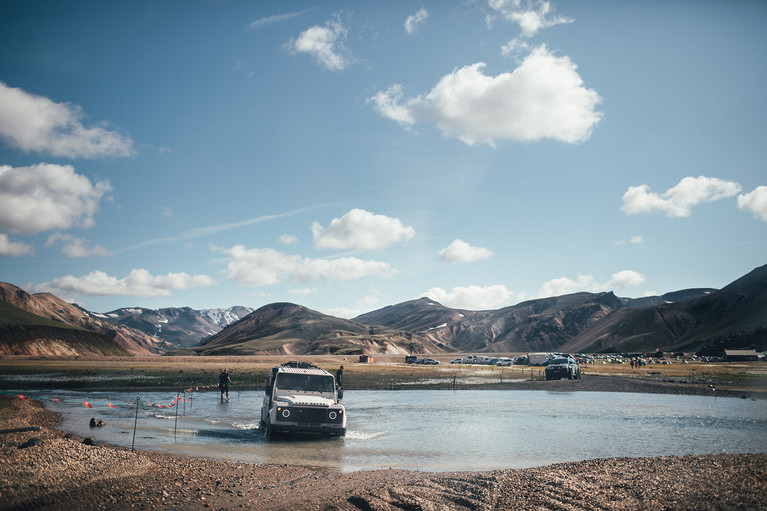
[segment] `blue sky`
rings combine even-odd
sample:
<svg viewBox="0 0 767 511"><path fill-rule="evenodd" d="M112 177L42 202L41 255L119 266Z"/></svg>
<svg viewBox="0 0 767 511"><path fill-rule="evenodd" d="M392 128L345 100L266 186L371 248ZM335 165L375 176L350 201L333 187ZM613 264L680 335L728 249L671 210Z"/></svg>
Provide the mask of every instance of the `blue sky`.
<svg viewBox="0 0 767 511"><path fill-rule="evenodd" d="M766 3L757 1L603 2L596 1L326 2L168 2L1 2L0 10L0 278L32 292L49 291L99 313L126 306L212 308L289 301L344 318L425 295L453 308L495 309L529 299L581 291L614 291L618 296L637 297L693 287L722 287L767 261L767 128Z"/></svg>

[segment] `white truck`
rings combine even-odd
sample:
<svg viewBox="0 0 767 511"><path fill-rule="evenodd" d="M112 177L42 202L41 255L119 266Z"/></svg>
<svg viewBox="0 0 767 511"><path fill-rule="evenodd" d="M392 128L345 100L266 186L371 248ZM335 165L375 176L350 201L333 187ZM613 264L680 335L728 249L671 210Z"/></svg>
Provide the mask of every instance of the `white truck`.
<svg viewBox="0 0 767 511"><path fill-rule="evenodd" d="M261 411L260 426L267 439L279 433L290 433L313 434L328 436L345 436L347 422L345 408L340 402L342 391L336 384L334 375L316 366L303 362L289 362L280 366L275 367L270 371Z"/></svg>

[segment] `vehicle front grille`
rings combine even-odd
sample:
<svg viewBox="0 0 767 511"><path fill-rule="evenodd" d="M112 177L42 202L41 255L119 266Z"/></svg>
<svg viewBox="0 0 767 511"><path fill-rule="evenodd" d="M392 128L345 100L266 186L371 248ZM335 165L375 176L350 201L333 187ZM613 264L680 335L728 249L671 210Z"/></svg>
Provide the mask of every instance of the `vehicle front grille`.
<svg viewBox="0 0 767 511"><path fill-rule="evenodd" d="M338 424L342 423L342 413L340 409L336 409L309 407L281 407L277 409L276 417L277 421L285 422L308 423L323 423ZM329 416L331 412L335 412L336 418L332 420ZM286 418L282 412L286 410L290 412Z"/></svg>

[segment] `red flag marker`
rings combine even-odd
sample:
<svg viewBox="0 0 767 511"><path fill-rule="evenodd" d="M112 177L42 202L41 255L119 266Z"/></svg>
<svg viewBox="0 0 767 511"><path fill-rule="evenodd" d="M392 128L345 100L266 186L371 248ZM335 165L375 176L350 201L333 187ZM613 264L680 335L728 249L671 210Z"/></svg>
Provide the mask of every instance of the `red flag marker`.
<svg viewBox="0 0 767 511"><path fill-rule="evenodd" d="M114 408L115 408L117 407L112 404L110 403L112 402L109 402L107 403L109 407Z"/></svg>
<svg viewBox="0 0 767 511"><path fill-rule="evenodd" d="M26 400L27 398L26 396L19 394L18 393L17 397L22 400Z"/></svg>
<svg viewBox="0 0 767 511"><path fill-rule="evenodd" d="M89 408L92 408L91 404L87 401L85 401L83 402L84 406L85 406Z"/></svg>
<svg viewBox="0 0 767 511"><path fill-rule="evenodd" d="M55 398L51 398L51 400L57 402L61 402L62 400L63 399Z"/></svg>

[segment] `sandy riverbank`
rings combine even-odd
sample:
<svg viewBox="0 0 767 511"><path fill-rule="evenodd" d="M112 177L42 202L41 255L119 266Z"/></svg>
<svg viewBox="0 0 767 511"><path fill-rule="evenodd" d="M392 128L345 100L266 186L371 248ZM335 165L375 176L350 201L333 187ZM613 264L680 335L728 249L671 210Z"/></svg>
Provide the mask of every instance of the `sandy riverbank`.
<svg viewBox="0 0 767 511"><path fill-rule="evenodd" d="M279 465L255 465L177 457L113 447L84 445L82 438L69 436L55 428L59 417L33 401L3 398L0 402L0 429L40 426L40 431L0 434L0 510L63 509L163 509L172 510L219 509L310 510L551 509L767 509L767 454L604 459L560 464L531 469L433 474L398 470L384 470L346 474L303 467ZM40 439L39 445L18 448L31 439Z"/></svg>

